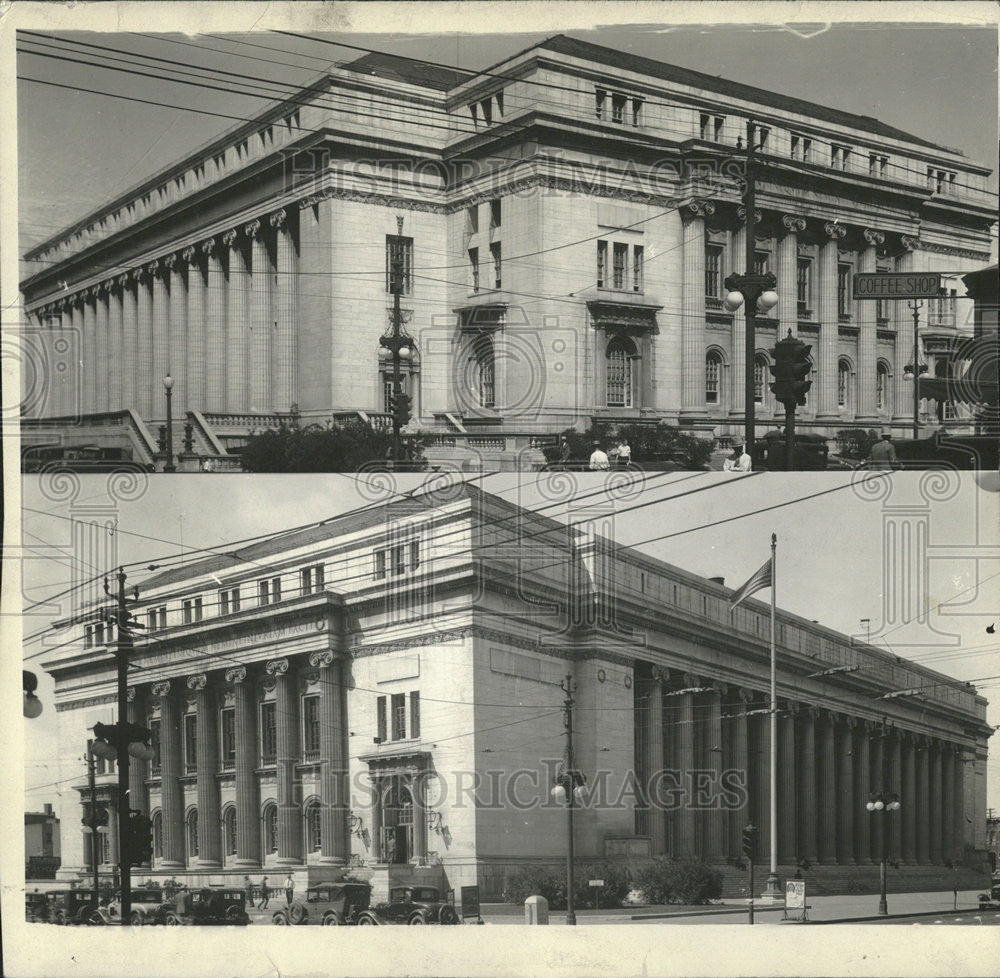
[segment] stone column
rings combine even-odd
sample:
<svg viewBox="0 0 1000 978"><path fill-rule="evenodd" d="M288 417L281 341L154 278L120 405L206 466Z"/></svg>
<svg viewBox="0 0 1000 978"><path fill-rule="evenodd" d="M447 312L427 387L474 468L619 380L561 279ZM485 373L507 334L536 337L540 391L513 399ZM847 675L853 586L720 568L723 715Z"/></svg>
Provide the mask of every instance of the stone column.
<svg viewBox="0 0 1000 978"><path fill-rule="evenodd" d="M188 408L188 397L187 393L188 371L186 360L187 308L187 294L184 276L184 262L175 254L169 254L163 261L169 271L169 316L168 369L174 379L173 398L173 408L178 427L182 429L184 417Z"/></svg>
<svg viewBox="0 0 1000 978"><path fill-rule="evenodd" d="M955 757L954 744L943 744L942 758L942 855L944 860L952 860L956 859L955 844L955 808L953 792L954 788L954 775Z"/></svg>
<svg viewBox="0 0 1000 978"><path fill-rule="evenodd" d="M220 257L219 246L215 239L209 239L200 245L206 264L206 279L204 345L205 366L204 370L205 388L204 411L222 413L227 410L226 385L227 370L226 351L226 278Z"/></svg>
<svg viewBox="0 0 1000 978"><path fill-rule="evenodd" d="M372 800L371 815L371 824L372 852L376 862L384 862L385 854L382 850L381 830L382 826L382 803L385 786L382 779L370 771L369 776L371 780L371 796Z"/></svg>
<svg viewBox="0 0 1000 978"><path fill-rule="evenodd" d="M149 812L148 795L145 782L148 777L149 761L130 756L129 771L129 802L131 809L148 816ZM129 722L148 727L145 698L142 691L134 687L129 687L127 695L127 718Z"/></svg>
<svg viewBox="0 0 1000 978"><path fill-rule="evenodd" d="M872 790L870 749L871 737L871 725L869 721L858 721L856 728L854 742L854 805L852 817L854 826L855 844L854 859L859 864L869 864L872 860L871 829L871 817L866 807Z"/></svg>
<svg viewBox="0 0 1000 978"><path fill-rule="evenodd" d="M108 298L107 284L103 282L93 288L95 307L95 338L96 392L95 411L99 413L110 410L109 390L110 386L110 361L111 345L109 341Z"/></svg>
<svg viewBox="0 0 1000 978"><path fill-rule="evenodd" d="M268 674L275 677L277 683L276 702L276 726L277 752L276 761L278 842L277 863L284 865L295 865L303 862L303 836L300 809L296 799L296 783L295 766L301 759L299 728L300 719L298 677L286 658L268 660L266 667Z"/></svg>
<svg viewBox="0 0 1000 978"><path fill-rule="evenodd" d="M682 376L682 397L681 418L693 419L706 417L705 383L705 216L714 213L714 205L709 202L693 201L681 209L683 244L683 276L681 342Z"/></svg>
<svg viewBox="0 0 1000 978"><path fill-rule="evenodd" d="M779 717L778 744L779 775L778 784L778 810L779 822L778 845L778 862L782 864L793 864L797 862L798 850L796 824L796 794L797 786L795 749L796 745L795 732L796 712L789 703L790 710Z"/></svg>
<svg viewBox="0 0 1000 978"><path fill-rule="evenodd" d="M836 421L839 417L837 398L839 329L839 319L837 298L839 243L846 235L846 228L834 222L826 222L823 227L825 235L819 254L819 316L820 328L817 366L819 394L818 399L817 420Z"/></svg>
<svg viewBox="0 0 1000 978"><path fill-rule="evenodd" d="M259 789L256 777L258 734L258 710L253 681L248 678L246 666L239 666L226 671L226 681L235 684L235 722L236 744L235 773L237 849L235 866L244 871L261 868L261 861Z"/></svg>
<svg viewBox="0 0 1000 978"><path fill-rule="evenodd" d="M181 869L185 867L186 859L183 788L180 779L183 774L183 761L181 749L180 711L172 690L171 680L164 680L153 685L151 692L160 699L161 730L160 737L163 857L158 864L158 868L169 869Z"/></svg>
<svg viewBox="0 0 1000 978"><path fill-rule="evenodd" d="M184 411L200 411L204 410L205 390L205 286L202 255L196 247L188 247L181 253L187 268L186 350L184 355L187 383L187 403Z"/></svg>
<svg viewBox="0 0 1000 978"><path fill-rule="evenodd" d="M245 232L250 241L251 262L250 273L249 362L249 411L259 413L268 413L271 409L271 336L272 326L270 314L270 263L263 229L259 220L255 220L246 225Z"/></svg>
<svg viewBox="0 0 1000 978"><path fill-rule="evenodd" d="M202 673L188 677L187 687L196 691L197 736L196 741L198 822L199 846L197 861L199 868L218 869L222 867L222 846L220 812L220 795L218 775L220 769L219 714L216 690L208 684L208 674Z"/></svg>
<svg viewBox="0 0 1000 978"><path fill-rule="evenodd" d="M247 411L248 397L247 357L248 353L247 341L249 333L248 312L248 277L243 246L238 240L236 230L223 234L223 243L228 247L229 277L227 291L226 343L226 412L241 413Z"/></svg>
<svg viewBox="0 0 1000 978"><path fill-rule="evenodd" d="M891 314L896 333L895 345L894 374L893 420L909 425L909 436L912 437L913 410L913 380L907 380L903 368L907 364L914 365L912 311L907 301L897 300L891 303ZM902 252L896 257L895 272L916 272L916 250L919 245L918 238L902 235L901 240ZM926 304L921 312L922 320L926 324ZM916 357L919 364L919 349Z"/></svg>
<svg viewBox="0 0 1000 978"><path fill-rule="evenodd" d="M655 788L660 782L665 765L664 752L662 684L661 678L657 674L648 684L647 734L648 759L646 775L647 783ZM658 800L658 793L653 789L649 794L649 825L652 855L658 856L667 852L666 816Z"/></svg>
<svg viewBox="0 0 1000 978"><path fill-rule="evenodd" d="M110 279L104 283L106 300L108 308L108 337L109 341L108 368L108 411L120 411L126 406L123 397L124 373L123 297L115 280Z"/></svg>
<svg viewBox="0 0 1000 978"><path fill-rule="evenodd" d="M713 772L714 783L717 787L722 783L724 747L723 694L722 689L716 688L710 695L708 710L707 737L707 765ZM726 854L726 834L727 812L720 806L709 811L706 824L705 857L712 862L723 862Z"/></svg>
<svg viewBox="0 0 1000 978"><path fill-rule="evenodd" d="M95 297L93 289L89 288L81 292L82 302L82 333L81 344L83 361L81 411L86 415L97 411L97 391L98 383ZM60 413L64 406L59 402L54 413Z"/></svg>
<svg viewBox="0 0 1000 978"><path fill-rule="evenodd" d="M830 863L836 861L836 843L839 821L837 808L835 752L835 720L832 714L826 711L819 722L818 755L819 806L824 816L818 820L819 839L818 837L819 860L824 863Z"/></svg>
<svg viewBox="0 0 1000 978"><path fill-rule="evenodd" d="M873 731L871 743L871 752L870 782L872 786L871 791L885 793L886 780L883 774L884 769L883 762L885 747L884 727L879 725L878 729ZM880 812L874 812L869 815L871 830L872 859L878 863L884 850L886 814L884 810ZM865 803L869 800L866 796Z"/></svg>
<svg viewBox="0 0 1000 978"><path fill-rule="evenodd" d="M930 862L930 824L929 791L929 750L926 739L922 737L917 741L915 749L916 757L916 797L915 801L916 821L916 853L918 865Z"/></svg>
<svg viewBox="0 0 1000 978"><path fill-rule="evenodd" d="M777 291L779 298L777 312L779 320L778 333L778 340L784 339L790 332L793 337L797 336L798 315L797 294L798 232L805 230L806 224L805 218L785 213L782 218L784 233L777 244ZM781 406L777 404L776 409L780 410Z"/></svg>
<svg viewBox="0 0 1000 978"><path fill-rule="evenodd" d="M138 410L137 396L138 348L138 333L135 282L129 274L123 274L117 278L117 286L121 297L122 315L122 359L123 365L121 403L122 408Z"/></svg>
<svg viewBox="0 0 1000 978"><path fill-rule="evenodd" d="M678 855L682 858L693 858L696 853L695 815L692 805L692 799L686 790L690 782L691 773L695 767L694 748L694 694L686 693L679 697L680 703L677 736L679 748L678 757L680 773L685 790L677 820L678 830Z"/></svg>
<svg viewBox="0 0 1000 978"><path fill-rule="evenodd" d="M729 380L729 417L743 416L745 411L745 386L746 342L745 305L741 307L732 314L731 352ZM728 256L733 273L745 273L745 254L747 229L745 210L741 209L739 228L733 233L732 246Z"/></svg>
<svg viewBox="0 0 1000 978"><path fill-rule="evenodd" d="M964 794L965 763L963 759L962 751L959 746L956 751L954 766L954 776L953 787L955 807L954 811L955 827L955 858L960 859L964 858L964 849L966 837L965 799Z"/></svg>
<svg viewBox="0 0 1000 978"><path fill-rule="evenodd" d="M420 857L426 857L427 849L427 823L424 793L425 779L421 770L410 781L410 787L413 804L413 835L414 855Z"/></svg>
<svg viewBox="0 0 1000 978"><path fill-rule="evenodd" d="M915 745L913 735L908 733L902 738L901 808L900 810L902 831L901 836L901 860L911 865L917 862L917 826Z"/></svg>
<svg viewBox="0 0 1000 978"><path fill-rule="evenodd" d="M758 857L761 868L768 866L770 858L770 713L761 712L752 716L752 767L755 772L754 781L755 814L754 821L758 828ZM756 709L760 710L764 709L765 703L763 698L757 700Z"/></svg>
<svg viewBox="0 0 1000 978"><path fill-rule="evenodd" d="M169 358L170 352L170 318L169 297L166 283L169 276L169 269L163 261L152 261L148 267L151 278L152 292L152 370L150 394L153 414L157 419L166 417L165 394L162 382L170 368ZM179 400L175 395L173 404L180 404Z"/></svg>
<svg viewBox="0 0 1000 978"><path fill-rule="evenodd" d="M729 720L731 735L729 758L729 765L732 770L739 773L742 778L745 791L749 791L748 746L748 719L746 713L747 701L745 691L740 690L730 706L736 715ZM729 812L729 855L733 858L742 858L742 829L753 818L746 804Z"/></svg>
<svg viewBox="0 0 1000 978"><path fill-rule="evenodd" d="M862 300L857 303L859 327L857 411L856 421L868 424L878 423L878 416L876 402L877 330L877 302L873 300ZM859 273L872 273L876 272L876 254L878 246L884 243L884 234L872 229L864 229L863 234L866 245L861 252L859 262Z"/></svg>
<svg viewBox="0 0 1000 978"><path fill-rule="evenodd" d="M136 408L143 420L150 421L153 413L153 322L151 289L152 275L146 267L133 269L130 274L136 289L137 346L136 361Z"/></svg>
<svg viewBox="0 0 1000 978"><path fill-rule="evenodd" d="M942 770L941 742L935 739L929 747L929 783L928 787L930 816L929 837L929 851L931 863L938 864L942 862Z"/></svg>
<svg viewBox="0 0 1000 978"><path fill-rule="evenodd" d="M346 693L342 680L342 667L332 651L312 653L309 659L310 665L319 670L320 698L319 704L321 765L320 774L321 862L325 864L339 864L344 862L349 852L347 825L349 799L346 740Z"/></svg>
<svg viewBox="0 0 1000 978"><path fill-rule="evenodd" d="M812 862L817 860L816 816L816 791L815 710L808 708L802 712L797 739L798 752L797 763L799 854L803 858Z"/></svg>
<svg viewBox="0 0 1000 978"><path fill-rule="evenodd" d="M853 747L853 724L851 718L846 718L837 726L835 747L837 760L837 791L838 801L836 843L837 862L841 864L851 863L854 859L854 842L853 831L855 810L858 804L854 794Z"/></svg>
<svg viewBox="0 0 1000 978"><path fill-rule="evenodd" d="M888 740L888 782L886 786L887 801L894 794L899 795L900 804L902 801L901 790L901 745L898 731L894 731ZM888 813L887 821L888 829L887 852L890 858L900 860L902 853L902 804L899 810Z"/></svg>
<svg viewBox="0 0 1000 978"><path fill-rule="evenodd" d="M296 347L296 301L297 281L294 244L288 218L283 208L270 215L270 224L275 229L276 239L274 290L275 332L273 350L273 373L274 383L272 409L286 413L297 400L296 383L297 354Z"/></svg>

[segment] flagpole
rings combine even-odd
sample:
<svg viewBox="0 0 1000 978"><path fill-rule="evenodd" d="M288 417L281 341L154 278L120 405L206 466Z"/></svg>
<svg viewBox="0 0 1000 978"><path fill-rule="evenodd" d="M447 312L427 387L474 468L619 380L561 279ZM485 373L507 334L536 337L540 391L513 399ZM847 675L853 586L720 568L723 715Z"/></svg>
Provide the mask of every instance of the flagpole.
<svg viewBox="0 0 1000 978"><path fill-rule="evenodd" d="M777 872L777 714L776 681L775 625L776 609L776 534L772 533L771 540L770 637L770 873L768 883L768 891L778 894L779 882Z"/></svg>

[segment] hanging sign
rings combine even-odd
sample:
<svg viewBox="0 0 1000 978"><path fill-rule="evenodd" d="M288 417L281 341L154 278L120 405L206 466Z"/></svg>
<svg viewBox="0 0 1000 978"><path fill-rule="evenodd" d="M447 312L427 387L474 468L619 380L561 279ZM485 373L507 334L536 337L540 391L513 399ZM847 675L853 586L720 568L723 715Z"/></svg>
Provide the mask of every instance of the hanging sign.
<svg viewBox="0 0 1000 978"><path fill-rule="evenodd" d="M936 298L941 295L942 283L942 274L933 272L906 272L902 273L856 273L853 277L853 296L854 300L867 299L897 299Z"/></svg>

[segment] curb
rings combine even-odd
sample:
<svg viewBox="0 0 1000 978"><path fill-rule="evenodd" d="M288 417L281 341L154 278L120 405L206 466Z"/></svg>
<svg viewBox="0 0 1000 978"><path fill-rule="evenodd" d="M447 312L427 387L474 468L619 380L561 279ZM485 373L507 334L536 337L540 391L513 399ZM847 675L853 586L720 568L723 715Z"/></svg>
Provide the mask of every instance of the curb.
<svg viewBox="0 0 1000 978"><path fill-rule="evenodd" d="M979 908L969 908L954 910L949 908L930 911L916 911L908 913L891 913L887 915L874 914L852 917L821 920L810 920L801 922L813 924L839 924L861 922L875 920L890 920L894 918L929 917L975 914L981 912Z"/></svg>

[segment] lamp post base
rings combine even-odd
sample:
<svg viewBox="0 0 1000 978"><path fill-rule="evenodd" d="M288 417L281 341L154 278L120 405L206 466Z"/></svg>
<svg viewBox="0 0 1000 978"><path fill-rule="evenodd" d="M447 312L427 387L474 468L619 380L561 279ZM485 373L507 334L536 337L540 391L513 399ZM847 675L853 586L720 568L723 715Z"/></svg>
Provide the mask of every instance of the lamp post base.
<svg viewBox="0 0 1000 978"><path fill-rule="evenodd" d="M759 898L759 902L765 904L773 904L779 902L784 902L784 893L781 881L776 873L771 873L768 877L764 889Z"/></svg>

